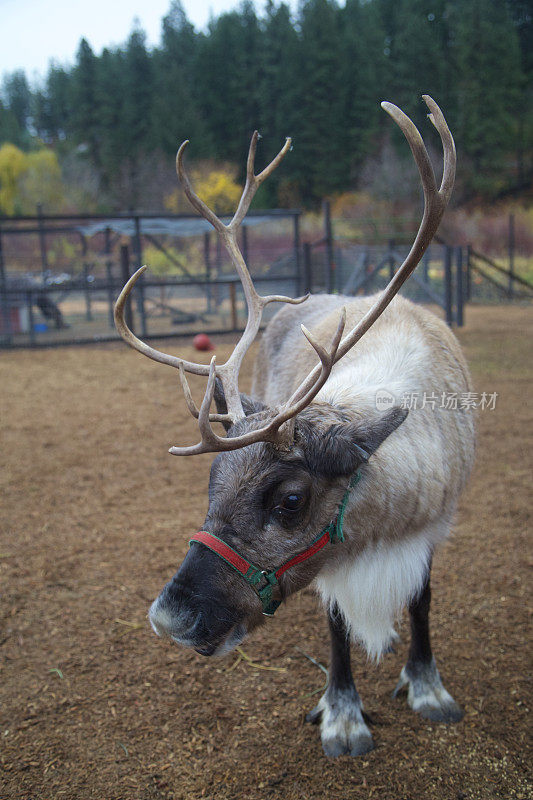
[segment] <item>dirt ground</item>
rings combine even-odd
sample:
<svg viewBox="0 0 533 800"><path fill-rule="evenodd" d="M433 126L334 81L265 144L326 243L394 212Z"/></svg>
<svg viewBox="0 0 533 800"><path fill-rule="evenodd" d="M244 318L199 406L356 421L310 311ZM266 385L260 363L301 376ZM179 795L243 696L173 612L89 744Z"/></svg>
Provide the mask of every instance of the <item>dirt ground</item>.
<svg viewBox="0 0 533 800"><path fill-rule="evenodd" d="M176 569L187 549L187 537L203 522L210 455L183 460L167 455L167 446L195 440L195 424L186 411L175 373L119 345L1 353L1 563L0 799L144 800L214 798L225 800L379 798L383 800L531 798L528 673L528 628L527 547L532 465L533 317L530 308L467 308L466 327L459 332L479 391L498 392L496 409L479 413L479 445L475 472L461 503L454 536L439 552L434 562L432 624L434 649L445 685L467 712L455 727L426 722L408 709L405 700L389 697L407 655L407 627L404 619L399 650L376 667L354 650L355 679L372 722L376 750L361 758L325 759L316 728L302 722L324 682L324 675L301 651L327 665L329 646L324 616L310 590L298 595L242 646L256 666L235 654L214 661L155 638L146 619L148 605ZM190 344L164 344L191 359ZM217 351L226 356L231 342L219 340Z"/></svg>

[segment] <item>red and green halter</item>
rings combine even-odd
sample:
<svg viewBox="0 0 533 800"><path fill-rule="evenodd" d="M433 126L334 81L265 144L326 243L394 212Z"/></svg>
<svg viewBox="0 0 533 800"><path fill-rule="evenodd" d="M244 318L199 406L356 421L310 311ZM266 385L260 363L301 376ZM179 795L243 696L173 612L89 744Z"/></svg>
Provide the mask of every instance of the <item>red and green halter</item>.
<svg viewBox="0 0 533 800"><path fill-rule="evenodd" d="M264 615L272 617L282 601L272 599L274 586L279 585L279 578L290 568L308 559L328 544L335 544L344 541L343 523L345 511L351 491L361 478L361 474L359 470L352 478L341 502L336 516L322 531L318 537L303 551L277 568L271 571L257 567L247 560L225 542L210 532L201 531L193 535L189 541L189 547L194 541L202 544L214 552L239 573L256 592L261 602Z"/></svg>

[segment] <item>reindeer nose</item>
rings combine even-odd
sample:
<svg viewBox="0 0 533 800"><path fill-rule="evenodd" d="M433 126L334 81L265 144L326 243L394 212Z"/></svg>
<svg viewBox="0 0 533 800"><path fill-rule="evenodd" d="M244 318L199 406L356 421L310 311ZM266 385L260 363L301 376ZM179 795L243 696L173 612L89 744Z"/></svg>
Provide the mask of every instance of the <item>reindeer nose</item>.
<svg viewBox="0 0 533 800"><path fill-rule="evenodd" d="M178 638L182 638L192 631L198 620L198 614L189 608L183 591L170 590L170 583L152 604L149 611L149 619L154 632L159 636L163 637L168 636Z"/></svg>
<svg viewBox="0 0 533 800"><path fill-rule="evenodd" d="M170 632L172 628L172 616L168 608L162 607L158 597L152 604L149 611L149 618L152 628L157 635L162 637L170 635Z"/></svg>

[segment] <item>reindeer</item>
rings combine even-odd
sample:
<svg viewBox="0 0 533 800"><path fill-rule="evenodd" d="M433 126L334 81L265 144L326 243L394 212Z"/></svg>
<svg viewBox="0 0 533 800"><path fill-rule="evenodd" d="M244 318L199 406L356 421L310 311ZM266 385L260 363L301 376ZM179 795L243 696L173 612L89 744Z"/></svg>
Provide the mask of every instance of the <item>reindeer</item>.
<svg viewBox="0 0 533 800"><path fill-rule="evenodd" d="M436 231L450 197L455 175L455 146L439 106L429 96L424 97L444 150L443 178L439 189L422 137L413 123L396 105L381 103L406 136L421 177L425 202L423 218L411 250L385 290L371 297L307 296L295 299L257 294L237 243L237 231L260 184L278 165L290 148L290 139L260 175L253 174L258 134L254 132L248 154L246 183L234 218L225 226L194 192L183 166L184 142L177 155L177 172L191 205L217 230L242 281L249 314L245 330L225 364L200 365L159 351L138 339L124 324L123 305L145 266L132 276L120 294L115 311L116 326L127 343L149 358L177 369L189 410L198 421L201 439L196 445L171 447L170 454L186 456L209 452L218 453L211 466L208 510L203 529L190 537L190 548L179 570L151 606L149 616L154 631L207 656L229 653L288 597L312 583L326 606L331 636L331 663L328 688L307 720L319 724L323 748L328 756L363 754L374 747L350 664L350 641L359 642L373 658L379 658L395 641L394 623L404 607L410 609L411 639L409 654L393 696L406 688L409 707L433 721L460 721L463 712L443 686L432 653L429 634L430 572L433 550L449 534L458 499L470 471L474 447L474 425L471 412L428 404L409 413L397 403L382 414L375 406L380 392L398 400L407 393L439 397L445 392L460 393L472 389L468 369L456 339L444 323L429 312L396 295L421 258ZM257 356L251 397L238 392L238 372L244 356L259 331L263 308L274 300L287 303L266 328ZM199 409L193 401L185 373L207 376L207 388ZM226 437L213 430L215 422L225 427Z"/></svg>

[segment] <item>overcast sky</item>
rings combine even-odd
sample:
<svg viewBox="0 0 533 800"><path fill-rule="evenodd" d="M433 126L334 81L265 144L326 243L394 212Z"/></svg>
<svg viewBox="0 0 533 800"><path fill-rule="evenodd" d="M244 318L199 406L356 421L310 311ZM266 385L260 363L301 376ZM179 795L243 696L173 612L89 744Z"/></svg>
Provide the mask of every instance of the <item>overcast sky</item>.
<svg viewBox="0 0 533 800"><path fill-rule="evenodd" d="M95 52L99 54L104 46L121 44L128 38L135 17L139 18L142 28L146 31L149 45L157 44L160 36L161 20L170 7L170 0L0 0L0 75L7 71L23 68L30 80L45 74L51 59L61 63L72 63L80 38L85 37ZM200 30L205 28L211 15L218 16L221 12L233 9L239 5L239 0L182 0L182 4L191 23ZM264 0L255 0L256 7L261 10L264 6ZM284 0L293 8L297 8L297 0Z"/></svg>

